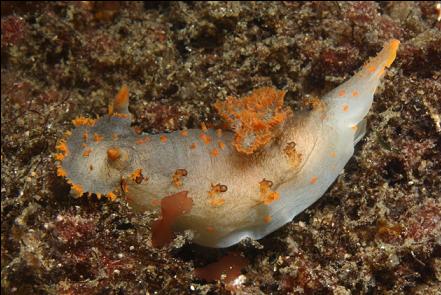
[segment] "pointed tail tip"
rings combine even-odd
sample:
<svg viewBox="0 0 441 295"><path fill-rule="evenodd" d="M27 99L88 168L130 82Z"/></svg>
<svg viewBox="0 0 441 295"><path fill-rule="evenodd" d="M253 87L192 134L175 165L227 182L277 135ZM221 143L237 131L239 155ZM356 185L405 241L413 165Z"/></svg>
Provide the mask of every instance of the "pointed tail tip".
<svg viewBox="0 0 441 295"><path fill-rule="evenodd" d="M385 66L388 67L392 64L396 57L396 55L400 42L398 39L391 39L385 47L386 50L388 54L388 56L386 60Z"/></svg>

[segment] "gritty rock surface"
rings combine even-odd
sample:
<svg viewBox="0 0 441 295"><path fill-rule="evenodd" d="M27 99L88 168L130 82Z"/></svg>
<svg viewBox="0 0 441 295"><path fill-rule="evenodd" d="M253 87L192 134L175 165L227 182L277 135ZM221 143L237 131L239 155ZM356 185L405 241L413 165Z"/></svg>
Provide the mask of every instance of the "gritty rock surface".
<svg viewBox="0 0 441 295"><path fill-rule="evenodd" d="M250 262L235 290L247 294L435 294L440 289L441 231L441 34L435 2L349 2L278 2L238 3L158 2L83 2L28 3L2 2L1 31L1 267L2 294L141 294L226 294L232 289L221 282L207 283L193 277L194 268L206 265L231 250L240 251ZM53 155L57 139L72 127L71 120L80 115L91 117L105 114L108 102L124 82L129 86L135 125L147 132L159 132L196 127L202 122L218 123L212 103L229 95L240 96L257 87L270 86L288 90L286 104L297 110L305 97L323 94L349 77L391 37L402 41L396 60L377 93L368 120L368 133L356 148L355 155L336 182L318 202L281 229L259 241L245 241L227 250L201 248L191 243L191 233L181 233L169 247L159 250L151 247L151 221L157 217L157 212L135 213L121 200L113 202L92 198L72 199L66 181L56 175Z"/></svg>

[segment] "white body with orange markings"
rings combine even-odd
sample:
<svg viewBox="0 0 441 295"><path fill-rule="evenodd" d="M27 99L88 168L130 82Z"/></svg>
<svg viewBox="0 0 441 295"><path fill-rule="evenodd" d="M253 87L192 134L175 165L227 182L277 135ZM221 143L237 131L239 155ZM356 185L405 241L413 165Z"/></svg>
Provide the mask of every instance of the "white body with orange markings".
<svg viewBox="0 0 441 295"><path fill-rule="evenodd" d="M268 89L260 90L259 97L268 93L277 97L278 101L270 106L271 114L259 113L257 119L250 120L257 108L250 106L252 99L232 110L230 126L236 132L207 129L195 129L157 135L137 134L130 126L130 115L128 111L127 90L123 89L117 97L109 114L93 122L81 122L64 143L59 144L60 153L57 158L60 162L59 174L67 177L77 193L87 192L114 197L118 188L132 206L143 210L157 207L161 198L182 191L188 191L188 195L194 202L190 212L178 218L176 230L190 229L194 231L194 241L199 244L214 247L228 247L247 237L259 239L284 225L323 195L342 170L353 154L355 144L364 135L365 123L364 118L371 106L374 93L384 72L394 59L399 42L392 39L359 73L324 97L317 108L307 113L293 114L281 109L280 99L285 95ZM243 121L235 121L239 116L234 112L242 112L246 109L247 114L242 116ZM221 113L230 110L224 105L216 105ZM270 127L263 126L262 122L271 121ZM258 101L267 107L267 102Z"/></svg>

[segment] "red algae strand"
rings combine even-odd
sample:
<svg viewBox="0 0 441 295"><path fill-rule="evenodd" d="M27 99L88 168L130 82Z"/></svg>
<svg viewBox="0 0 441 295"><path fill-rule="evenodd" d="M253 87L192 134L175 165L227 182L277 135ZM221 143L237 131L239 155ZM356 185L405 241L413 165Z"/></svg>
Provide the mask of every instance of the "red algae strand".
<svg viewBox="0 0 441 295"><path fill-rule="evenodd" d="M243 257L238 253L232 252L221 258L219 261L207 265L207 266L195 269L194 275L199 279L207 281L214 281L223 279L227 284L237 278L241 274L241 270L246 267L249 263L247 259Z"/></svg>

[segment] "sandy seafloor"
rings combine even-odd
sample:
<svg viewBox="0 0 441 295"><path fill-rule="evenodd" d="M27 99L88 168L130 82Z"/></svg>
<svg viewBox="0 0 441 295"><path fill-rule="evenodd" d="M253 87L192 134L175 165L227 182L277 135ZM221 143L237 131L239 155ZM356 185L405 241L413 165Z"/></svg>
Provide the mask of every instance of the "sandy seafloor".
<svg viewBox="0 0 441 295"><path fill-rule="evenodd" d="M202 3L190 2L100 3L82 2L27 3L1 2L1 294L228 294L230 288L222 282L206 283L194 277L193 269L214 261L229 251L238 251L250 261L235 291L244 294L440 294L441 284L441 126L441 27L435 2L360 2L342 3L294 2ZM286 104L295 109L301 108L304 97L322 95L349 77L391 37L402 41L396 60L377 92L368 119L368 131L342 174L322 198L284 227L259 241L246 241L229 249L207 249L192 244L188 234L179 234L171 245L159 250L151 247L150 222L158 216L157 212L135 213L121 200L114 202L92 198L72 199L65 179L57 177L53 156L57 140L72 127L71 120L80 115L94 117L105 114L108 102L124 82L129 86L134 124L149 133L199 127L201 122L218 122L212 103L229 95L241 96L260 86L272 86L287 90Z"/></svg>

